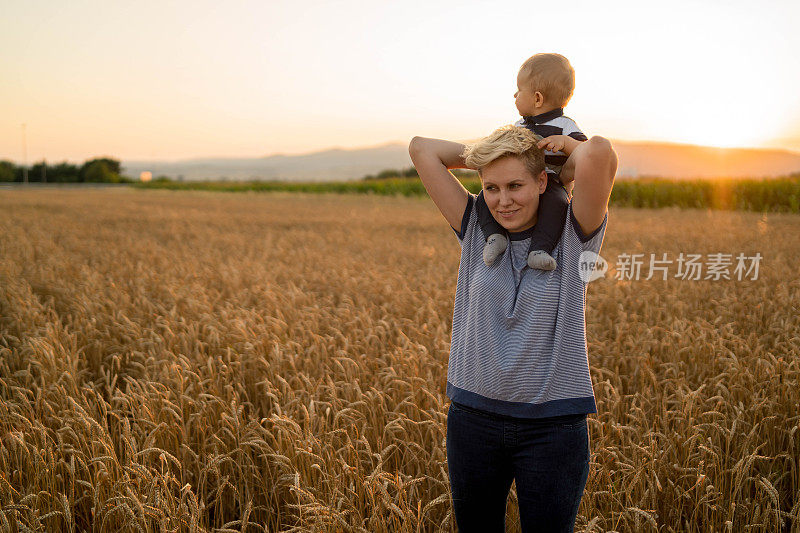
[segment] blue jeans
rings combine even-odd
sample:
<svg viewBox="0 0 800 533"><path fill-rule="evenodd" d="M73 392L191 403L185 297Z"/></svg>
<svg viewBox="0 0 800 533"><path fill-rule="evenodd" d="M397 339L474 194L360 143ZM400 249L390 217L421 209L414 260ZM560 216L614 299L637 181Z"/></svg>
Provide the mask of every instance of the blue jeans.
<svg viewBox="0 0 800 533"><path fill-rule="evenodd" d="M506 499L513 479L516 483L522 531L572 532L588 474L590 454L586 415L569 415L539 419L522 419L499 415L451 402L447 419L446 449L454 511L460 533L477 532L505 532Z"/></svg>

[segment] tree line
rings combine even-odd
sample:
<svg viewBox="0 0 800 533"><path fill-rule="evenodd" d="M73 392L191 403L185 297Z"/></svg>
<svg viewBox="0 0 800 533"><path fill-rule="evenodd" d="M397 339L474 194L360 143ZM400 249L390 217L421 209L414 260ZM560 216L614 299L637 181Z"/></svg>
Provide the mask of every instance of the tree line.
<svg viewBox="0 0 800 533"><path fill-rule="evenodd" d="M375 175L366 175L361 179L365 181L382 180L402 178L419 178L417 170L413 167L402 169L386 169ZM466 169L455 169L451 171L457 178L469 178L477 176L477 171Z"/></svg>
<svg viewBox="0 0 800 533"><path fill-rule="evenodd" d="M136 181L121 174L121 166L120 161L112 158L95 158L86 161L80 165L71 164L65 161L58 164L49 165L44 161L35 164L27 168L28 182L79 183L83 182L90 183L131 183ZM7 160L0 160L0 182L24 182L24 167Z"/></svg>

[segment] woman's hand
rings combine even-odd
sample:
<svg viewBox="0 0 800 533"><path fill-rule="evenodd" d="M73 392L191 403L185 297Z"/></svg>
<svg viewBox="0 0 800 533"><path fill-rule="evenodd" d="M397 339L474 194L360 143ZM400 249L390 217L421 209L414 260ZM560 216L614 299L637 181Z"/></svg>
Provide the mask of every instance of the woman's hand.
<svg viewBox="0 0 800 533"><path fill-rule="evenodd" d="M413 160L415 156L429 156L436 157L447 169L464 168L468 168L463 157L461 155L465 149L465 145L455 142L437 139L420 137L416 136L411 141L409 147L409 152Z"/></svg>
<svg viewBox="0 0 800 533"><path fill-rule="evenodd" d="M461 153L464 151L465 145L458 143L444 140L420 137L415 137L410 141L409 152L413 163L427 192L449 224L456 230L460 232L461 223L468 199L468 192L458 180L448 169L459 168L467 168Z"/></svg>

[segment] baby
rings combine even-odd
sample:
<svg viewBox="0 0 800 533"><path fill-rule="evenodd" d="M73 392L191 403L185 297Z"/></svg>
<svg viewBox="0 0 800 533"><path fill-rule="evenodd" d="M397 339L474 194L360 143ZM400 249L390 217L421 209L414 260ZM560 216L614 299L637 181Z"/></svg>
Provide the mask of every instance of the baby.
<svg viewBox="0 0 800 533"><path fill-rule="evenodd" d="M543 138L538 147L545 149L545 159L548 182L545 192L540 195L537 222L533 229L527 260L528 267L536 269L553 270L558 266L551 254L563 230L570 195L560 180L560 171L568 156L562 151L566 145L571 147L587 139L573 120L563 115L563 110L574 92L574 71L568 60L560 54L540 53L531 57L522 64L517 77L516 107L523 118L514 125L528 128ZM482 189L477 197L476 207L480 226L486 241L483 252L484 263L490 267L506 250L508 242L506 231L493 217L487 205Z"/></svg>

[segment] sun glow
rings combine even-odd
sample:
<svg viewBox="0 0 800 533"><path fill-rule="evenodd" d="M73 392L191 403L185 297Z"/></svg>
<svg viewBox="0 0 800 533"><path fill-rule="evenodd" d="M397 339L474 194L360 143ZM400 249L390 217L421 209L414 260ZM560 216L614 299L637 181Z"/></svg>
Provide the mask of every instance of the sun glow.
<svg viewBox="0 0 800 533"><path fill-rule="evenodd" d="M693 120L676 124L672 137L686 143L721 148L754 147L771 147L766 144L780 131L782 126L777 119L782 115L777 105L773 111L760 115L754 114L750 117L746 117L742 114L734 111L726 112L723 105L713 105L707 114L700 115L699 120ZM666 125L675 121L669 117L663 117L662 120Z"/></svg>
<svg viewBox="0 0 800 533"><path fill-rule="evenodd" d="M795 51L800 47L795 21L800 17L800 1L778 0L767 9L750 2L671 2L669 6L624 0L613 6L578 1L561 6L551 32L509 31L510 25L537 15L536 8L521 0L487 6L482 2L446 0L412 9L406 3L310 0L302 4L249 1L199 10L195 2L125 4L90 1L69 3L52 12L39 2L10 2L0 21L0 58L7 74L0 89L0 158L24 159L19 125L27 123L28 160L86 159L102 152L124 159L176 159L203 156L246 157L314 152L335 146L350 148L407 140L416 135L454 139L476 138L519 118L513 101L519 64L536 51L556 51L568 57L576 71L575 95L565 110L586 133L610 138L730 147L800 148L800 100L796 95L800 80Z"/></svg>
<svg viewBox="0 0 800 533"><path fill-rule="evenodd" d="M721 148L762 147L767 139L769 138L768 134L762 134L735 127L721 128L719 132L688 131L682 135L683 142L690 144Z"/></svg>

